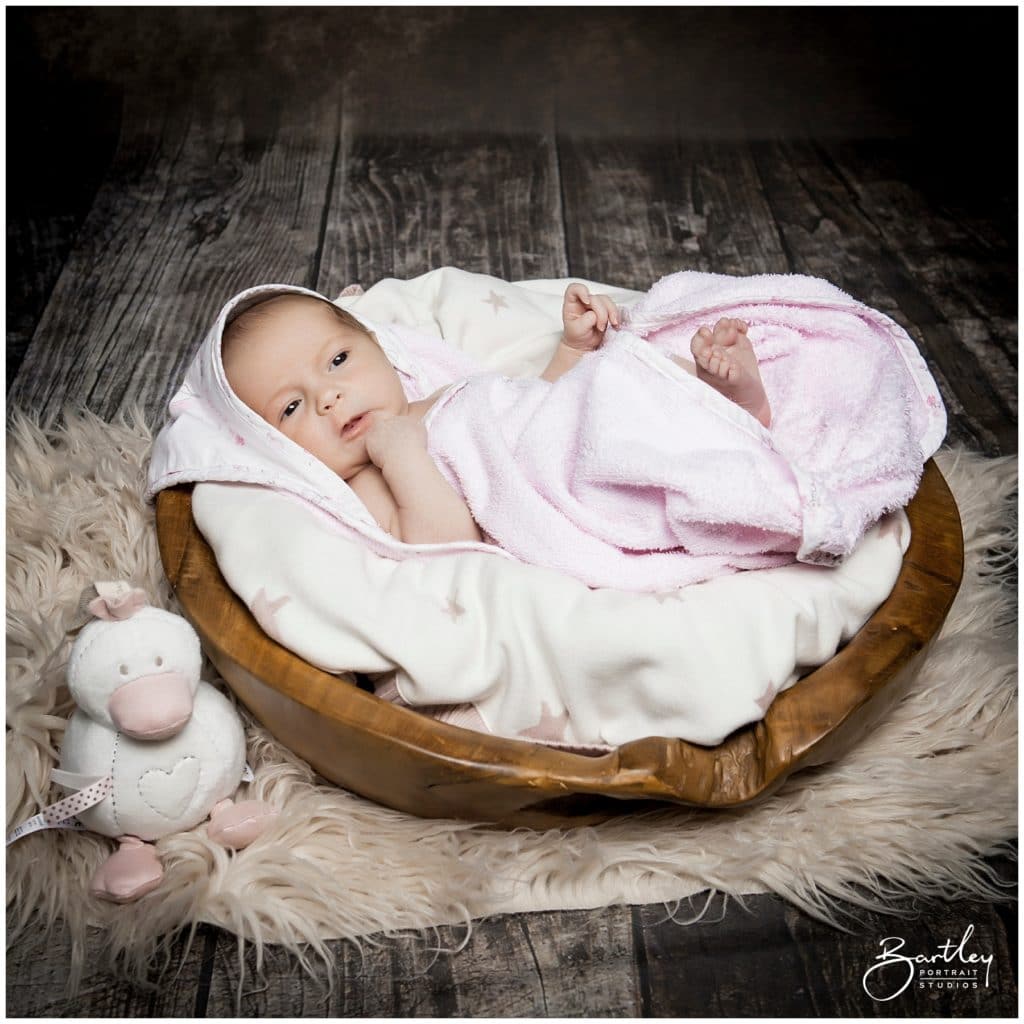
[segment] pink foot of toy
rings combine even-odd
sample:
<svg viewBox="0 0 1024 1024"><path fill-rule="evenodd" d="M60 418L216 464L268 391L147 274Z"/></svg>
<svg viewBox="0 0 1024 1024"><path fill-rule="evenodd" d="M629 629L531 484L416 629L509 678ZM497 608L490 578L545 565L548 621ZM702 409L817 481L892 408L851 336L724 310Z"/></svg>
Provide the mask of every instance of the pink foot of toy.
<svg viewBox="0 0 1024 1024"><path fill-rule="evenodd" d="M267 803L257 800L249 800L235 804L230 800L224 800L217 804L211 811L207 833L209 837L226 848L238 850L247 846L263 833L269 823L277 817L278 811Z"/></svg>
<svg viewBox="0 0 1024 1024"><path fill-rule="evenodd" d="M118 903L127 903L139 898L157 887L163 876L163 869L154 847L134 837L128 836L120 838L120 848L99 867L90 884L90 890L96 896Z"/></svg>

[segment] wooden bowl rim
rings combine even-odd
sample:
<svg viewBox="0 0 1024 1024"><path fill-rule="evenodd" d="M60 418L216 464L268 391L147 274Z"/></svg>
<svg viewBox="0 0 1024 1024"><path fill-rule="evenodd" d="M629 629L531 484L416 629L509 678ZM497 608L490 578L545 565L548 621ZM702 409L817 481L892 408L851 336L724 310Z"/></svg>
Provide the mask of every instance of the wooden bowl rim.
<svg viewBox="0 0 1024 1024"><path fill-rule="evenodd" d="M182 609L198 631L216 664L223 657L249 671L253 650L273 648L282 674L276 682L261 681L317 715L327 715L344 726L408 748L457 772L475 770L494 782L536 787L547 793L585 792L694 803L700 806L731 806L761 795L812 754L845 721L886 685L901 667L931 640L944 620L963 576L963 537L955 501L938 467L929 459L917 493L906 510L913 532L893 591L863 627L834 657L775 698L762 720L740 728L713 748L670 737L645 737L596 756L458 728L382 700L344 679L314 667L268 637L224 580L191 515L191 485L181 485L158 494L156 518L161 557ZM854 694L841 694L822 720L821 694L832 694L835 683L856 669L869 644L873 647L876 668ZM181 567L187 555L203 559L205 599L181 583ZM755 759L749 782L736 791L716 791L714 783L729 774L728 768ZM908 604L917 607L925 595L928 615L919 623L906 613ZM807 719L807 728L776 730L777 724ZM174 523L184 524L175 536Z"/></svg>

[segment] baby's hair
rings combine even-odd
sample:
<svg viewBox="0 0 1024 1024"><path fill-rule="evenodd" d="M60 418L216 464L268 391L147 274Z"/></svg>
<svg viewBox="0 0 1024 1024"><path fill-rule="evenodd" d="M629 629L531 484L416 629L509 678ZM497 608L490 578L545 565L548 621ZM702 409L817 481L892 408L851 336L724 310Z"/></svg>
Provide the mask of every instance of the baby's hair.
<svg viewBox="0 0 1024 1024"><path fill-rule="evenodd" d="M353 316L325 298L295 293L285 293L272 296L254 304L228 322L223 332L221 344L222 361L226 362L229 350L246 334L268 319L275 305L298 301L317 303L327 306L345 326L370 337L370 332Z"/></svg>

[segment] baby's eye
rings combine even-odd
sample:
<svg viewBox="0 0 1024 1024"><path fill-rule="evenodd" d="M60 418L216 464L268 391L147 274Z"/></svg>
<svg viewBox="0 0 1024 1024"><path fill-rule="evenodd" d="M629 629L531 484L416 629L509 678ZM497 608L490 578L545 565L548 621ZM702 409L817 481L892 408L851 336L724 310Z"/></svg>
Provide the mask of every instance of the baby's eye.
<svg viewBox="0 0 1024 1024"><path fill-rule="evenodd" d="M348 352L342 351L337 354L332 360L332 366L339 366L347 360Z"/></svg>
<svg viewBox="0 0 1024 1024"><path fill-rule="evenodd" d="M290 417L297 409L300 403L300 400L294 400L285 407L282 413L282 418Z"/></svg>

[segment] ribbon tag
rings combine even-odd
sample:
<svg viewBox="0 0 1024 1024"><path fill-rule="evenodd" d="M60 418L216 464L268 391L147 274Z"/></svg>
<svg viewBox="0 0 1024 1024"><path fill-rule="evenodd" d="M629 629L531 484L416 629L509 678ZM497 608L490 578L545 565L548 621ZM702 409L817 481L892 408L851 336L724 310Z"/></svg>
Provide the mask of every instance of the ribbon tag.
<svg viewBox="0 0 1024 1024"><path fill-rule="evenodd" d="M241 782L246 783L254 781L255 777L253 771L247 761L244 765Z"/></svg>
<svg viewBox="0 0 1024 1024"><path fill-rule="evenodd" d="M37 831L54 828L68 828L82 831L86 827L74 816L99 803L109 795L113 788L113 780L111 776L107 776L84 789L76 792L45 808L39 813L16 827L6 838L6 845L10 845L24 836Z"/></svg>
<svg viewBox="0 0 1024 1024"><path fill-rule="evenodd" d="M40 830L51 829L68 829L78 831L87 830L85 825L77 818L70 818L56 824L47 824L41 815L36 815L15 828L7 837L5 845L9 846L24 836Z"/></svg>
<svg viewBox="0 0 1024 1024"><path fill-rule="evenodd" d="M145 591L131 586L126 581L101 581L94 584L98 596L87 605L88 611L97 618L111 621L128 619L148 603Z"/></svg>

